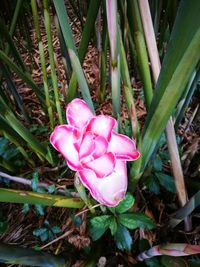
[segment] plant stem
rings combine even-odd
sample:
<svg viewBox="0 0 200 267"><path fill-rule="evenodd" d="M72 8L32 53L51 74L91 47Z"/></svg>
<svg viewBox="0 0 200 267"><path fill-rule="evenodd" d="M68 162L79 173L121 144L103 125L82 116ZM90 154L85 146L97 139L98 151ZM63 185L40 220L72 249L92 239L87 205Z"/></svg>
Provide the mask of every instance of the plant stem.
<svg viewBox="0 0 200 267"><path fill-rule="evenodd" d="M37 9L37 5L36 0L31 0L31 4L34 21L35 28L36 34L39 44L39 50L41 66L42 67L44 91L45 92L46 106L48 113L50 124L50 126L51 130L52 130L54 126L54 122L52 106L51 105L48 87L48 83L45 58L44 48L41 37L39 25L39 21Z"/></svg>
<svg viewBox="0 0 200 267"><path fill-rule="evenodd" d="M57 111L58 115L59 123L62 124L63 124L62 114L60 101L59 98L58 85L55 67L54 56L53 46L52 41L51 27L51 23L49 11L48 0L43 0L44 8L44 19L47 36L48 46L49 51L49 55L51 70L51 75L53 86L54 93L56 106Z"/></svg>

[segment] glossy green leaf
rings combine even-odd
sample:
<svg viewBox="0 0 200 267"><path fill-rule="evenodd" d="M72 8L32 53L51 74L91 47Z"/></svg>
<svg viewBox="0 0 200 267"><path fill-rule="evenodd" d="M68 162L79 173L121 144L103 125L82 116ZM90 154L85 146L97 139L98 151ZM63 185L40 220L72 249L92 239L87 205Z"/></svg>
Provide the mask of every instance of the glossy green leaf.
<svg viewBox="0 0 200 267"><path fill-rule="evenodd" d="M131 229L142 228L151 229L155 228L156 225L155 224L151 219L144 214L142 213L136 213L136 212L134 213L120 214L118 218L118 222L122 224L128 228Z"/></svg>
<svg viewBox="0 0 200 267"><path fill-rule="evenodd" d="M111 216L109 215L103 215L101 216L97 216L91 219L90 222L93 227L98 228L105 228L109 227L111 220Z"/></svg>
<svg viewBox="0 0 200 267"><path fill-rule="evenodd" d="M106 231L108 227L106 228L97 228L91 225L89 227L89 232L91 237L93 241L95 241L102 237L103 235Z"/></svg>
<svg viewBox="0 0 200 267"><path fill-rule="evenodd" d="M157 194L161 193L160 192L160 188L158 180L155 176L156 175L150 175L150 176L146 178L145 182L144 182L150 192Z"/></svg>
<svg viewBox="0 0 200 267"><path fill-rule="evenodd" d="M133 205L135 201L135 200L132 194L128 192L125 196L125 198L121 201L120 202L116 207L108 207L109 210L114 213L116 212L119 213L123 213L130 209Z"/></svg>
<svg viewBox="0 0 200 267"><path fill-rule="evenodd" d="M113 217L115 216L111 217L111 221L109 227L112 235L114 235L116 232L118 227L117 222L115 217Z"/></svg>
<svg viewBox="0 0 200 267"><path fill-rule="evenodd" d="M129 231L122 225L119 225L117 229L117 231L114 236L114 239L118 248L121 250L129 250L130 252L132 243L132 238Z"/></svg>
<svg viewBox="0 0 200 267"><path fill-rule="evenodd" d="M174 178L172 176L162 173L163 172L160 172L156 173L156 175L161 185L167 190L173 193L177 192L176 191L175 183L174 182Z"/></svg>

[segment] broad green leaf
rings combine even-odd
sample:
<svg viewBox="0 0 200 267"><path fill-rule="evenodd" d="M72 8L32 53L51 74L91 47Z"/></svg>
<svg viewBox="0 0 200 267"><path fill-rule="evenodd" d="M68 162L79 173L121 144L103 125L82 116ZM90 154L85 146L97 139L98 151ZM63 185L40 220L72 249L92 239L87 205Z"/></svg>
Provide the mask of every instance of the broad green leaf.
<svg viewBox="0 0 200 267"><path fill-rule="evenodd" d="M118 227L117 222L115 217L113 217L115 216L111 217L111 221L109 227L112 235L114 235L116 232Z"/></svg>
<svg viewBox="0 0 200 267"><path fill-rule="evenodd" d="M89 232L92 239L94 241L99 240L97 239L101 238L101 236L105 233L108 228L109 227L105 228L99 228L93 227L91 224L89 227Z"/></svg>
<svg viewBox="0 0 200 267"><path fill-rule="evenodd" d="M147 187L148 188L150 192L157 194L161 193L160 192L160 188L159 183L157 179L154 175L150 175L150 176L146 178L145 182L144 182Z"/></svg>
<svg viewBox="0 0 200 267"><path fill-rule="evenodd" d="M123 213L130 209L133 205L135 200L131 193L128 192L125 196L125 198L121 201L120 202L116 207L108 207L109 210L114 213L116 212L119 213Z"/></svg>
<svg viewBox="0 0 200 267"><path fill-rule="evenodd" d="M162 161L160 157L158 156L160 155L156 155L155 159L153 161L153 167L155 171L162 171Z"/></svg>
<svg viewBox="0 0 200 267"><path fill-rule="evenodd" d="M148 217L145 214L141 213L136 213L136 212L134 213L120 214L118 218L118 222L130 229L143 228L151 229L155 227L156 226L154 222Z"/></svg>
<svg viewBox="0 0 200 267"><path fill-rule="evenodd" d="M174 179L173 177L160 172L158 173L156 173L156 175L161 185L167 190L173 193L177 192L176 191L175 182L174 184Z"/></svg>
<svg viewBox="0 0 200 267"><path fill-rule="evenodd" d="M98 228L105 228L109 227L111 220L112 217L109 215L103 215L101 216L97 216L91 219L90 222L93 227Z"/></svg>
<svg viewBox="0 0 200 267"><path fill-rule="evenodd" d="M182 0L178 12L167 49L163 62L159 78L157 83L155 92L145 124L143 135L142 150L143 168L146 166L154 150L165 127L169 118L173 111L190 77L200 58L200 22L199 18L200 10L200 0Z"/></svg>
<svg viewBox="0 0 200 267"><path fill-rule="evenodd" d="M118 248L121 250L129 250L130 252L132 243L132 238L129 232L123 225L119 225L117 229L117 231L114 236L114 239Z"/></svg>

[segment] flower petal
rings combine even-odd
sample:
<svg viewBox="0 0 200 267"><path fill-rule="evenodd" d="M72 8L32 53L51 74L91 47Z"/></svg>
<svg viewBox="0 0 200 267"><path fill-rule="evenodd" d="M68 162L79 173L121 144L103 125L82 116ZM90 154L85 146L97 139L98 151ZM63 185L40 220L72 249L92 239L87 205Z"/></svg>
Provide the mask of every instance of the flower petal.
<svg viewBox="0 0 200 267"><path fill-rule="evenodd" d="M116 133L117 132L112 132L111 139L109 143L108 150L114 153L116 157L116 159L129 160L135 160L140 156L140 152L137 150L136 149L135 142L128 137L124 135Z"/></svg>
<svg viewBox="0 0 200 267"><path fill-rule="evenodd" d="M102 179L97 178L94 172L90 170L85 169L81 171L79 171L79 176L82 182L90 191L94 199L103 204L109 206L114 206L118 205L120 201L124 198L127 188L127 177L126 162L122 161L117 161L116 164L114 171L108 176Z"/></svg>
<svg viewBox="0 0 200 267"><path fill-rule="evenodd" d="M50 137L50 141L53 146L64 156L67 161L68 164L72 170L79 170L81 169L81 165L80 165L78 152L74 146L74 144L76 141L78 137L78 131L74 127L67 125L61 125L56 127Z"/></svg>
<svg viewBox="0 0 200 267"><path fill-rule="evenodd" d="M95 145L94 136L92 132L86 132L84 136L83 137L82 143L81 143L79 152L79 156L80 160L94 153L95 147Z"/></svg>
<svg viewBox="0 0 200 267"><path fill-rule="evenodd" d="M78 98L76 98L67 105L66 110L66 115L68 123L73 126L77 128L81 128L85 126L92 117L94 117L93 113L91 111L85 102L85 101L82 100Z"/></svg>
<svg viewBox="0 0 200 267"><path fill-rule="evenodd" d="M113 127L116 125L116 120L110 116L100 115L91 119L87 127L87 131L91 131L95 134L101 136L103 136L107 140L109 141L110 139Z"/></svg>
<svg viewBox="0 0 200 267"><path fill-rule="evenodd" d="M94 141L95 143L95 148L93 156L95 159L99 157L100 157L107 152L108 144L107 140L103 137L101 136L97 136Z"/></svg>
<svg viewBox="0 0 200 267"><path fill-rule="evenodd" d="M102 156L92 161L85 163L83 163L83 167L90 169L95 172L95 173L98 178L102 178L107 176L111 174L113 171L116 162L115 157L113 153L109 152L110 153L106 153Z"/></svg>

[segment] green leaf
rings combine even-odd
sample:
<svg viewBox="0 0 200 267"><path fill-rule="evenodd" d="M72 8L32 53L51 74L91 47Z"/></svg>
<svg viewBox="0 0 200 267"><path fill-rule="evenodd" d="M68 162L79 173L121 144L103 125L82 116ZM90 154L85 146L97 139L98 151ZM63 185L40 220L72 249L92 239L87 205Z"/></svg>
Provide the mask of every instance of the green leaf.
<svg viewBox="0 0 200 267"><path fill-rule="evenodd" d="M38 237L47 231L47 229L45 228L38 228L40 229L36 229L33 231L33 235L37 237Z"/></svg>
<svg viewBox="0 0 200 267"><path fill-rule="evenodd" d="M156 173L156 175L161 185L167 190L173 193L177 192L176 191L175 182L174 184L174 179L173 177L160 172L158 173Z"/></svg>
<svg viewBox="0 0 200 267"><path fill-rule="evenodd" d="M180 2L180 6L177 15L172 32L165 56L163 61L161 70L154 95L145 124L143 134L142 150L143 168L146 166L151 156L170 117L191 76L200 58L199 48L200 38L200 22L199 18L200 8L200 0L185 0Z"/></svg>
<svg viewBox="0 0 200 267"><path fill-rule="evenodd" d="M32 177L31 184L32 190L36 192L38 187L39 177L39 173L38 172L34 172L32 175L33 179Z"/></svg>
<svg viewBox="0 0 200 267"><path fill-rule="evenodd" d="M26 203L23 205L22 212L26 214L26 212L27 214L30 208L29 204Z"/></svg>
<svg viewBox="0 0 200 267"><path fill-rule="evenodd" d="M7 229L7 222L0 218L0 234L3 234Z"/></svg>
<svg viewBox="0 0 200 267"><path fill-rule="evenodd" d="M164 267L160 262L158 258L155 257L150 259L145 260L146 265L149 267ZM169 266L171 267L171 265Z"/></svg>
<svg viewBox="0 0 200 267"><path fill-rule="evenodd" d="M120 202L116 207L108 207L109 210L114 213L116 212L119 213L123 213L130 209L133 205L135 201L135 200L131 193L128 192L125 196L125 198L121 201Z"/></svg>
<svg viewBox="0 0 200 267"><path fill-rule="evenodd" d="M154 222L148 217L145 214L141 213L129 213L127 214L120 214L118 218L118 222L122 224L128 228L131 229L135 229L139 227L142 228L152 229L153 228L156 226Z"/></svg>
<svg viewBox="0 0 200 267"><path fill-rule="evenodd" d="M162 171L162 161L160 157L158 156L160 155L156 155L156 156L153 162L153 167L155 171Z"/></svg>
<svg viewBox="0 0 200 267"><path fill-rule="evenodd" d="M108 227L106 228L97 228L93 226L90 224L89 227L89 232L92 239L94 241L98 240L106 231Z"/></svg>
<svg viewBox="0 0 200 267"><path fill-rule="evenodd" d="M109 215L104 215L100 216L97 216L91 219L90 222L92 226L99 229L100 228L108 228L111 222L111 218L113 218Z"/></svg>
<svg viewBox="0 0 200 267"><path fill-rule="evenodd" d="M55 234L57 234L61 232L61 228L59 226L55 226L51 228L52 232Z"/></svg>
<svg viewBox="0 0 200 267"><path fill-rule="evenodd" d="M37 204L36 203L35 208L36 210L39 215L44 216L45 214L44 209L45 207L43 205Z"/></svg>
<svg viewBox="0 0 200 267"><path fill-rule="evenodd" d="M119 224L118 229L117 227L117 231L114 236L114 239L118 248L121 250L129 250L130 252L132 243L132 238L129 232L124 226Z"/></svg>
<svg viewBox="0 0 200 267"><path fill-rule="evenodd" d="M159 183L157 179L154 175L150 175L145 181L145 185L146 185L150 192L157 194L161 193L160 192L160 188Z"/></svg>
<svg viewBox="0 0 200 267"><path fill-rule="evenodd" d="M76 75L77 80L79 84L80 88L83 98L93 113L94 115L95 113L95 112L93 104L90 93L86 79L82 68L78 57L74 51L70 49L68 50L72 66L74 71Z"/></svg>
<svg viewBox="0 0 200 267"><path fill-rule="evenodd" d="M188 266L187 262L183 259L179 257L178 257L162 256L161 259L161 263L166 267L170 266L171 267L186 267Z"/></svg>
<svg viewBox="0 0 200 267"><path fill-rule="evenodd" d="M48 231L45 232L40 235L40 238L42 242L43 242L49 239L49 235Z"/></svg>
<svg viewBox="0 0 200 267"><path fill-rule="evenodd" d="M114 235L116 233L118 225L117 224L116 218L113 216L112 218L111 216L111 221L109 227L111 231L111 234Z"/></svg>
<svg viewBox="0 0 200 267"><path fill-rule="evenodd" d="M56 189L55 185L52 185L48 186L48 193L54 193Z"/></svg>

